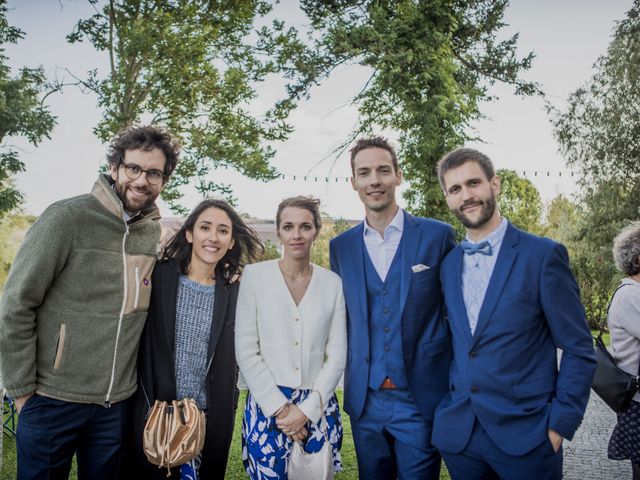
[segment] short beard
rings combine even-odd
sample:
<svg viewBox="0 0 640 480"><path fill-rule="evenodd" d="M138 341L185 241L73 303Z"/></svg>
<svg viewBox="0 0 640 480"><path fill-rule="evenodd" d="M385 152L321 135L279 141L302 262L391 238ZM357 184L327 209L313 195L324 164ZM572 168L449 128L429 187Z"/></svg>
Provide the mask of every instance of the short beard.
<svg viewBox="0 0 640 480"><path fill-rule="evenodd" d="M482 202L482 211L480 216L477 221L473 222L467 217L462 213L461 209L457 209L453 212L456 217L461 221L465 228L470 229L479 229L489 221L492 217L495 211L496 207L496 199L493 195L486 200Z"/></svg>
<svg viewBox="0 0 640 480"><path fill-rule="evenodd" d="M114 188L116 194L120 200L122 204L125 212L136 214L134 213L148 209L154 203L156 198L149 197L145 203L139 208L133 208L128 202L125 194L126 190L126 187L123 187L116 182Z"/></svg>

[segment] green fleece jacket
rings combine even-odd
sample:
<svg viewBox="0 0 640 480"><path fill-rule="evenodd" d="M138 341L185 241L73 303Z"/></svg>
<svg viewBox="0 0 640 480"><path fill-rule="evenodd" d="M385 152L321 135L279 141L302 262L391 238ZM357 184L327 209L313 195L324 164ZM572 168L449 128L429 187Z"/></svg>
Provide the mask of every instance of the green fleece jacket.
<svg viewBox="0 0 640 480"><path fill-rule="evenodd" d="M8 395L15 398L32 392L67 401L99 404L121 401L132 395L136 388L136 362L139 340L146 318L151 288L151 273L155 263L160 235L159 212L155 205L143 212L142 218L128 225L123 219L123 208L106 175L100 175L91 193L57 202L47 208L29 230L13 263L6 283L0 307L0 379Z"/></svg>

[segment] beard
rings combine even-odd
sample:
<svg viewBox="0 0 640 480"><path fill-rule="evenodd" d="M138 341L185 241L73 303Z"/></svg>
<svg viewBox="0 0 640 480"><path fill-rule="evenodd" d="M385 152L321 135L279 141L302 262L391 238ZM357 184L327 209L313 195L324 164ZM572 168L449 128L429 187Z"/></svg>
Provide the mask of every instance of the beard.
<svg viewBox="0 0 640 480"><path fill-rule="evenodd" d="M120 184L116 181L114 188L116 193L118 197L122 203L125 211L130 214L134 214L140 211L144 210L148 208L153 204L157 197L158 196L148 195L144 201L140 201L132 202L128 199L126 193L131 188L127 185ZM149 194L149 188L144 192Z"/></svg>
<svg viewBox="0 0 640 480"><path fill-rule="evenodd" d="M460 208L453 211L454 215L458 218L465 227L469 229L478 229L488 222L492 217L496 208L496 197L492 194L490 197L482 201L474 201L463 204ZM473 221L464 214L462 210L471 204L476 205L481 205L481 210L480 215L477 220Z"/></svg>

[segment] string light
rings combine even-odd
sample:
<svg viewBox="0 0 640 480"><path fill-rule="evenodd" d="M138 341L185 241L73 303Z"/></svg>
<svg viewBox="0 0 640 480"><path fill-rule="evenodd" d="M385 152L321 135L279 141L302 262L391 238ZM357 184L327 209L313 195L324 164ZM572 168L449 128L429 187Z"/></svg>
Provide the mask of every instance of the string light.
<svg viewBox="0 0 640 480"><path fill-rule="evenodd" d="M309 176L286 174L282 173L277 178L281 180L298 181L308 182L312 181L316 183L319 181L323 181L326 183L349 183L351 177L347 176L343 177L335 177ZM537 179L546 177L550 179L555 178L562 178L575 177L575 172L571 171L532 170L519 170L515 172L525 179L533 177Z"/></svg>

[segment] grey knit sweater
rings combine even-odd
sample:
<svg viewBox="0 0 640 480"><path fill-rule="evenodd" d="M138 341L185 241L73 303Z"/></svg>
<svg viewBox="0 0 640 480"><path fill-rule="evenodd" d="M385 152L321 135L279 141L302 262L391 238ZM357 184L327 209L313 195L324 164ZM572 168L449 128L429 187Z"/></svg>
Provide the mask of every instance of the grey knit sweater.
<svg viewBox="0 0 640 480"><path fill-rule="evenodd" d="M179 278L176 305L175 344L174 363L175 367L177 399L194 398L201 409L206 409L206 389L202 387L208 359L208 348L214 310L215 290L215 285L204 285L191 280L182 274Z"/></svg>

